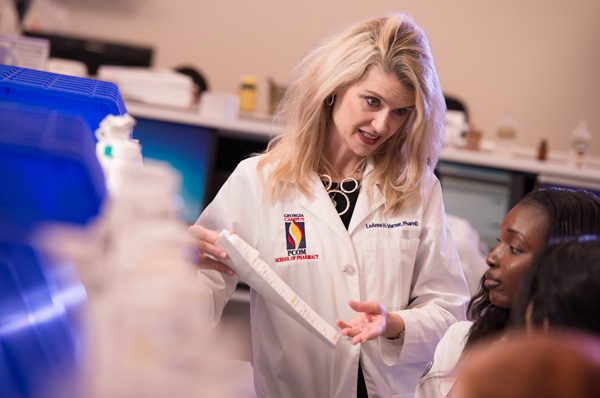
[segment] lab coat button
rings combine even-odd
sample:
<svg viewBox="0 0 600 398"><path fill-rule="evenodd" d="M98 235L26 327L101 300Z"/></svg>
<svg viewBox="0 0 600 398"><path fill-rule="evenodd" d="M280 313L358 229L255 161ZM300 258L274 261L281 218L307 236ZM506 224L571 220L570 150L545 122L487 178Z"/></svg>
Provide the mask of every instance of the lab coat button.
<svg viewBox="0 0 600 398"><path fill-rule="evenodd" d="M355 268L351 266L347 266L344 270L345 273L349 276L351 276L355 274L356 273L356 269Z"/></svg>

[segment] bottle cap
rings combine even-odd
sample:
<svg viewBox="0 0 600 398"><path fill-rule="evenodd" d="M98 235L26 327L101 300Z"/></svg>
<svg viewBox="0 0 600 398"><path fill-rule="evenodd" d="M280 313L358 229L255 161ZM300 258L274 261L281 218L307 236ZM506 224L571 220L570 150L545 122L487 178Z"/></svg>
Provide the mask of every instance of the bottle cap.
<svg viewBox="0 0 600 398"><path fill-rule="evenodd" d="M254 75L244 75L242 78L242 84L244 85L255 86L257 83L258 78Z"/></svg>

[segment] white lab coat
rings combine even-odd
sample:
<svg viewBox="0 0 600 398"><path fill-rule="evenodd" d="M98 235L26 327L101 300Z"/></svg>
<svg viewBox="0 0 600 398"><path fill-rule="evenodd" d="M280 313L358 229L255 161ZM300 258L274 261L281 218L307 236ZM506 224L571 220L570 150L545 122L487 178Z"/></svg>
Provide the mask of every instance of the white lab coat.
<svg viewBox="0 0 600 398"><path fill-rule="evenodd" d="M251 291L251 320L255 384L258 397L356 397L357 371L360 356L369 397L410 397L438 342L450 325L464 318L469 293L445 217L439 181L432 174L423 181L421 201L394 216L384 212L384 198L377 189L371 201L365 189L361 190L347 231L317 175L313 176L311 186L312 198L304 197L295 186L281 199L272 205L265 199L256 169L258 156L241 162L196 223L217 232L223 229L233 230L259 251L260 255L297 294L332 326L337 318L350 322L357 314L348 306L348 299L359 301L379 301L390 312L398 312L406 323L406 334L403 342L380 338L354 346L343 336L334 349L292 319L287 314L255 292ZM214 298L214 315L218 318L224 305L235 289L238 280L213 271L203 271ZM288 252L286 225L292 219L302 226L304 243L297 252ZM268 164L259 171L264 182L272 168Z"/></svg>
<svg viewBox="0 0 600 398"><path fill-rule="evenodd" d="M429 368L427 372L418 382L415 393L415 398L448 398L456 379L455 370L466 343L468 333L473 323L469 321L462 321L454 324L450 327L438 344Z"/></svg>

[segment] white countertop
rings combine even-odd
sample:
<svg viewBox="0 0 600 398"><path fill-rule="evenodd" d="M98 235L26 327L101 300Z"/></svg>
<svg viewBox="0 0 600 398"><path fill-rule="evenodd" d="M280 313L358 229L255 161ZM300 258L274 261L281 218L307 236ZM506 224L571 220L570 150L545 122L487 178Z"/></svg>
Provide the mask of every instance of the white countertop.
<svg viewBox="0 0 600 398"><path fill-rule="evenodd" d="M241 138L261 140L268 140L285 132L284 128L273 123L270 115L242 115L237 119L229 119L213 117L208 117L200 114L198 108L184 108L168 107L161 105L152 105L133 102L126 102L127 112L132 115L130 116L155 120L200 126L218 129L224 136L236 136Z"/></svg>
<svg viewBox="0 0 600 398"><path fill-rule="evenodd" d="M476 166L493 168L537 174L540 182L545 183L580 187L587 189L600 190L600 159L589 157L584 167L576 167L568 163L568 154L559 152L551 152L546 160L537 160L534 154L537 150L530 148L516 148L509 154L499 154L492 149L472 150L449 147L444 147L440 155L440 160Z"/></svg>
<svg viewBox="0 0 600 398"><path fill-rule="evenodd" d="M582 188L600 190L600 158L589 158L585 167L578 168L568 164L566 154L550 150L548 160L542 161L535 159L536 150L532 148L516 148L509 154L499 154L493 150L493 143L482 143L482 150L469 150L445 146L441 151L440 160L476 166L493 168L537 174L542 182L570 185L574 184ZM268 140L285 132L284 127L273 123L270 115L250 114L241 114L238 119L229 119L203 116L199 113L198 108L178 108L129 102L125 105L132 116L162 121L186 124L217 129L221 135L242 138L252 140Z"/></svg>
<svg viewBox="0 0 600 398"><path fill-rule="evenodd" d="M571 186L576 186L587 189L600 190L600 159L590 157L587 161L585 167L579 168L569 164L567 154L559 152L551 152L546 160L537 160L534 154L536 150L529 148L516 148L509 154L498 154L493 149L471 150L450 147L443 147L439 160L476 166L494 168L535 174L539 175L540 182Z"/></svg>

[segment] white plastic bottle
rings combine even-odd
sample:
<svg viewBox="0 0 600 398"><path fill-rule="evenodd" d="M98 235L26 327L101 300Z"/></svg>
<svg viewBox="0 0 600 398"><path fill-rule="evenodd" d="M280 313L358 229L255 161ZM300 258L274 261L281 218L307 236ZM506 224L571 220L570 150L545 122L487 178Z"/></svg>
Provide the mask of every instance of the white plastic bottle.
<svg viewBox="0 0 600 398"><path fill-rule="evenodd" d="M107 187L111 196L117 197L121 195L123 190L133 179L137 178L137 172L143 165L142 161L141 146L137 140L114 140L111 146L111 159L108 165L108 172L106 176L106 181Z"/></svg>
<svg viewBox="0 0 600 398"><path fill-rule="evenodd" d="M128 114L122 115L111 115L106 116L100 124L98 129L95 131L95 135L98 140L96 146L96 154L106 176L108 178L109 171L112 158L112 149L115 142L132 141L132 130L136 123L134 118Z"/></svg>
<svg viewBox="0 0 600 398"><path fill-rule="evenodd" d="M117 197L113 198L108 217L110 250L105 270L111 277L101 295L97 297L94 328L96 335L95 345L92 349L91 380L92 397L125 396L164 397L168 396L189 397L203 396L206 386L198 382L198 377L205 371L203 357L206 347L202 347L203 337L207 330L212 301L198 280L197 270L189 255L194 252L187 230L187 225L177 218L177 200L180 184L179 173L166 163L147 160L143 168L137 170L135 177L122 186Z"/></svg>

